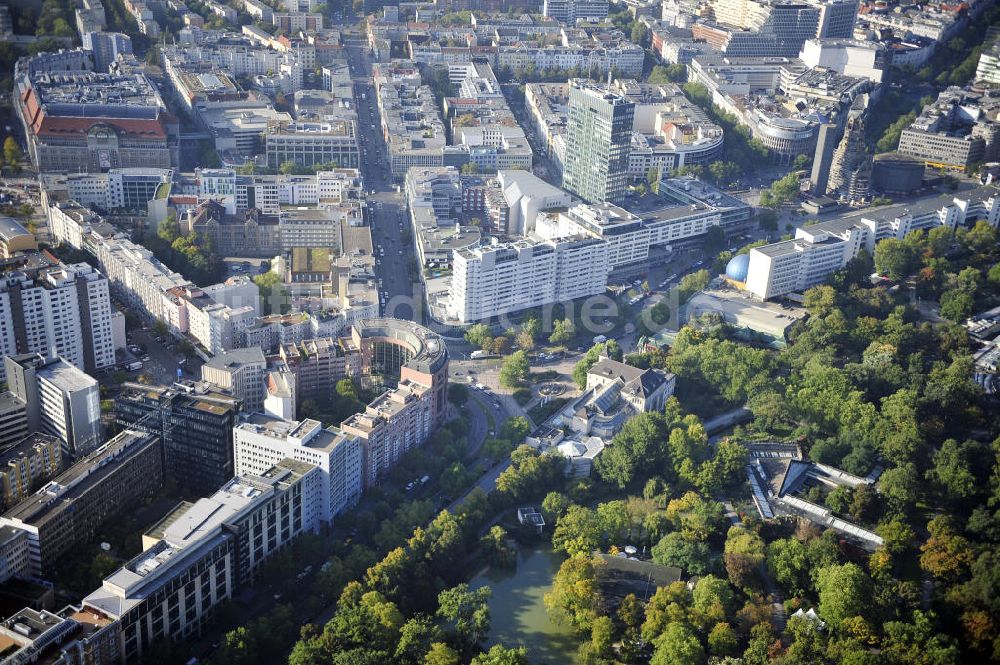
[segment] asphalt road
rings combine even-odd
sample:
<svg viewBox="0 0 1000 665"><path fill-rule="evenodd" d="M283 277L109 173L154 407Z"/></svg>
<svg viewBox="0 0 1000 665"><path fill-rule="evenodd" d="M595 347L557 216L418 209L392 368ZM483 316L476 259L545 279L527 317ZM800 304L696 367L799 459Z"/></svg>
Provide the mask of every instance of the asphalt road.
<svg viewBox="0 0 1000 665"><path fill-rule="evenodd" d="M349 43L346 49L353 79L361 150L361 168L368 199L374 252L376 256L376 276L379 282L380 300L383 315L410 320L420 320L418 306L421 300L410 277L409 266L415 255L412 243L404 242L404 231L409 228L403 195L396 192L390 169L372 77L371 63L366 49L361 46Z"/></svg>
<svg viewBox="0 0 1000 665"><path fill-rule="evenodd" d="M493 402L470 387L470 399L462 409L460 414L466 421L469 426L467 437L468 446L470 455L478 455L479 450L487 437L492 436L508 416L501 406L497 407ZM457 378L451 380L457 382Z"/></svg>

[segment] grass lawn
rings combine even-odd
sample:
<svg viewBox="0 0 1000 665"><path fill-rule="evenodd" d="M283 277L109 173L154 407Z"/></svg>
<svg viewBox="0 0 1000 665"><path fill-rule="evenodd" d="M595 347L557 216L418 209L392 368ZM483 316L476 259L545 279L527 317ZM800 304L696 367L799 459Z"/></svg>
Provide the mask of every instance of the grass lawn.
<svg viewBox="0 0 1000 665"><path fill-rule="evenodd" d="M515 389L512 395L519 405L524 406L531 401L533 395L531 389L526 387L522 387Z"/></svg>
<svg viewBox="0 0 1000 665"><path fill-rule="evenodd" d="M569 402L569 398L557 397L549 400L548 403L540 403L528 411L528 414L536 425L540 424L553 414L564 406Z"/></svg>

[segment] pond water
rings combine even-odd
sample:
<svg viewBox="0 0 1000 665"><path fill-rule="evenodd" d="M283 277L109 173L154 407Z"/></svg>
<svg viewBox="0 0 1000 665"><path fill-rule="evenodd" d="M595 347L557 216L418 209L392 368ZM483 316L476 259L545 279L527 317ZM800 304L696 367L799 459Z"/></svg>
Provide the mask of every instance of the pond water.
<svg viewBox="0 0 1000 665"><path fill-rule="evenodd" d="M491 629L488 640L489 644L501 643L506 646L525 646L529 658L534 665L569 665L576 662L577 642L568 627L556 625L549 618L544 605L543 597L550 589L554 578L564 557L552 551L549 546L523 546L519 552L517 570L489 568L469 582L473 589L488 585L493 591L489 602Z"/></svg>

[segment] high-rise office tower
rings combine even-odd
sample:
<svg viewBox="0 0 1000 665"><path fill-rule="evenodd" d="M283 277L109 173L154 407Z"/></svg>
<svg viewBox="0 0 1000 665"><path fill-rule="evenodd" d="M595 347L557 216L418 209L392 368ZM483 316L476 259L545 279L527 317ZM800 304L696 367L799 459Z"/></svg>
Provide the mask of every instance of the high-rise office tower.
<svg viewBox="0 0 1000 665"><path fill-rule="evenodd" d="M853 35L854 28L858 14L859 4L857 0L813 0L813 4L819 6L820 10L819 23L817 29L816 38L839 38L850 39Z"/></svg>
<svg viewBox="0 0 1000 665"><path fill-rule="evenodd" d="M822 196L826 193L829 180L830 170L834 152L837 147L840 130L839 126L833 122L823 124L819 127L818 138L811 173L811 190L814 195Z"/></svg>
<svg viewBox="0 0 1000 665"><path fill-rule="evenodd" d="M611 92L605 87L580 79L572 79L569 85L568 119L566 137L566 154L564 162L563 187L590 202L619 201L624 197L634 113L634 103L623 96Z"/></svg>

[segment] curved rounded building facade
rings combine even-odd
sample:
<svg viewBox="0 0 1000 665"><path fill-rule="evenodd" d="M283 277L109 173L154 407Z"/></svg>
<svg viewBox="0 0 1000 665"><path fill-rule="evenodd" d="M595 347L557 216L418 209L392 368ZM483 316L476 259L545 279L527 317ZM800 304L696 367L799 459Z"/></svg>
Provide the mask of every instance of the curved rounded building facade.
<svg viewBox="0 0 1000 665"><path fill-rule="evenodd" d="M361 412L352 416L340 425L344 431L361 439L364 452L363 472L365 488L374 485L408 451L423 444L435 429L445 421L447 406L448 368L448 353L443 339L431 330L410 321L387 318L358 320L351 328L351 339L361 356L362 382L369 388L385 390Z"/></svg>
<svg viewBox="0 0 1000 665"><path fill-rule="evenodd" d="M752 116L752 129L753 137L761 142L776 159L779 163L788 164L799 154L813 154L817 138L817 123L806 120L774 116L759 111Z"/></svg>

